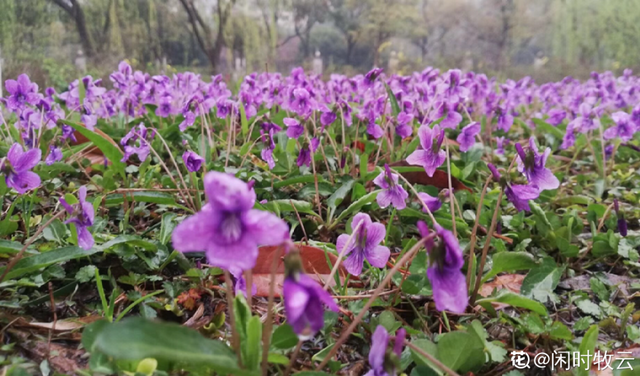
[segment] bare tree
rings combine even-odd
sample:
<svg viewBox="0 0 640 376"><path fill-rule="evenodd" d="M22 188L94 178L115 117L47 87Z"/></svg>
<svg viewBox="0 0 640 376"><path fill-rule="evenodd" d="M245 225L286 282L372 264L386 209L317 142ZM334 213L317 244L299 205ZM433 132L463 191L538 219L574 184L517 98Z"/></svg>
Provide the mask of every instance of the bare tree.
<svg viewBox="0 0 640 376"><path fill-rule="evenodd" d="M94 57L95 52L91 36L88 30L86 23L85 15L82 8L78 2L78 0L49 0L60 7L72 17L75 23L85 55L89 57Z"/></svg>
<svg viewBox="0 0 640 376"><path fill-rule="evenodd" d="M214 72L218 69L221 50L225 46L224 31L226 25L229 20L231 11L237 0L218 0L214 7L214 11L217 16L217 30L215 37L212 29L204 19L192 0L180 0L188 16L191 27L191 31L194 35L200 47L207 57Z"/></svg>

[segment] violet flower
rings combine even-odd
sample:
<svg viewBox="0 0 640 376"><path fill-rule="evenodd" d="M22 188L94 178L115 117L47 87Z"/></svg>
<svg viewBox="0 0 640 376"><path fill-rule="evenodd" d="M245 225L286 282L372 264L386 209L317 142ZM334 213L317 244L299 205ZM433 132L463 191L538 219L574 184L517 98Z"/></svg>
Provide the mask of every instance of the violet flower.
<svg viewBox="0 0 640 376"><path fill-rule="evenodd" d="M412 165L421 165L425 170L428 176L432 177L439 166L443 164L446 159L446 152L440 149L445 136L444 131L441 131L439 125L435 125L432 130L426 123L419 128L418 133L422 149L415 150L412 154L407 157L407 162Z"/></svg>
<svg viewBox="0 0 640 376"><path fill-rule="evenodd" d="M315 137L311 139L309 144L305 143L303 147L300 149L296 164L299 168L304 165L310 167L311 163L311 159L313 154L317 149L319 145L319 140Z"/></svg>
<svg viewBox="0 0 640 376"><path fill-rule="evenodd" d="M6 99L7 110L14 111L24 108L26 104L30 104L35 105L40 98L38 91L38 86L36 83L32 83L26 74L19 75L17 80L10 79L5 82L5 86L9 95Z"/></svg>
<svg viewBox="0 0 640 376"><path fill-rule="evenodd" d="M286 133L289 138L297 139L298 138L304 133L304 128L297 119L293 118L285 118L284 117L283 122L287 127L287 131Z"/></svg>
<svg viewBox="0 0 640 376"><path fill-rule="evenodd" d="M322 112L320 119L320 122L323 128L331 124L337 119L337 115L333 112L329 111L327 112Z"/></svg>
<svg viewBox="0 0 640 376"><path fill-rule="evenodd" d="M509 143L509 139L507 139L504 137L496 137L496 148L495 153L500 155L504 155L505 150L504 149L505 146Z"/></svg>
<svg viewBox="0 0 640 376"><path fill-rule="evenodd" d="M468 291L464 274L460 271L464 263L462 256L462 251L457 240L453 234L449 231L436 224L435 227L439 240L438 244L429 249L429 253L430 265L427 270L427 275L432 286L433 295L437 310L441 311L446 310L456 313L463 313L468 305Z"/></svg>
<svg viewBox="0 0 640 376"><path fill-rule="evenodd" d="M527 155L524 151L519 142L515 145L518 155L517 159L519 171L523 172L530 183L536 186L541 190L548 190L557 189L559 186L559 181L551 171L551 170L545 167L546 161L551 152L551 148L546 148L543 154L540 154L536 145L534 137L531 137L529 141L530 146Z"/></svg>
<svg viewBox="0 0 640 376"><path fill-rule="evenodd" d="M378 204L381 208L385 208L391 204L398 210L403 210L406 206L406 199L408 198L408 194L402 186L398 184L399 178L398 174L393 174L387 164L385 164L385 170L372 181L383 190L377 195L376 199Z"/></svg>
<svg viewBox="0 0 640 376"><path fill-rule="evenodd" d="M41 183L40 177L35 173L31 171L38 163L41 159L41 150L36 147L25 152L20 144L14 143L9 150L6 158L0 161L0 172L4 173L6 185L10 188L15 189L19 194L23 194L29 190L39 187Z"/></svg>
<svg viewBox="0 0 640 376"><path fill-rule="evenodd" d="M45 161L46 165L50 166L51 165L58 161L62 160L63 156L62 151L57 147L53 145L50 145L50 152L46 158Z"/></svg>
<svg viewBox="0 0 640 376"><path fill-rule="evenodd" d="M619 111L612 114L611 117L616 125L607 129L603 135L604 139L609 140L609 139L618 138L624 142L628 142L633 136L636 131L636 127L631 121L631 116L624 112Z"/></svg>
<svg viewBox="0 0 640 376"><path fill-rule="evenodd" d="M183 161L186 167L189 172L196 172L201 169L202 164L205 160L201 156L194 152L189 150L184 152L182 156Z"/></svg>
<svg viewBox="0 0 640 376"><path fill-rule="evenodd" d="M395 338L392 352L387 349L389 342L389 334L384 326L378 325L372 336L371 347L368 358L371 369L365 376L396 376L396 371L400 365L400 359L406 335L406 331L403 327L398 330Z"/></svg>
<svg viewBox="0 0 640 376"><path fill-rule="evenodd" d="M355 276L361 275L363 264L365 259L373 266L379 268L383 268L388 260L390 255L390 251L388 247L380 245L386 235L386 230L383 224L379 223L373 223L368 215L364 213L359 213L354 216L351 226L354 230L360 225L356 234L348 245L347 243L351 235L343 234L337 238L336 247L338 253L349 255L343 264L349 273Z"/></svg>
<svg viewBox="0 0 640 376"><path fill-rule="evenodd" d="M560 109L553 109L548 112L548 116L547 123L554 126L558 126L565 119L566 115L567 115L565 110Z"/></svg>
<svg viewBox="0 0 640 376"><path fill-rule="evenodd" d="M142 122L137 127L133 127L122 139L120 143L124 148L124 155L120 162L126 162L132 155L136 154L141 162L145 161L151 152L149 142L155 135L155 129L149 132Z"/></svg>
<svg viewBox="0 0 640 376"><path fill-rule="evenodd" d="M628 233L627 224L626 220L624 216L624 213L620 211L618 199L614 199L614 207L617 217L617 222L618 230L621 236L626 237Z"/></svg>
<svg viewBox="0 0 640 376"><path fill-rule="evenodd" d="M88 250L92 248L94 244L94 240L92 235L87 228L93 225L94 221L94 208L92 204L86 201L87 190L86 186L81 186L78 191L78 203L72 205L68 204L64 198L60 198L59 202L71 216L65 223L74 223L77 232L78 244L83 249Z"/></svg>
<svg viewBox="0 0 640 376"><path fill-rule="evenodd" d="M302 270L302 262L297 251L292 251L285 256L285 269L286 276L283 285L283 294L285 311L288 322L301 340L311 339L324 325L324 305L335 312L339 312L339 308L332 296Z"/></svg>
<svg viewBox="0 0 640 376"><path fill-rule="evenodd" d="M419 197L426 205L429 211L432 213L440 209L442 205L442 201L438 197L434 197L426 193L420 192L418 194ZM427 211L423 206L423 211L427 213Z"/></svg>
<svg viewBox="0 0 640 376"><path fill-rule="evenodd" d="M531 185L526 185L512 184L503 179L501 175L493 164L488 164L488 167L492 173L494 180L499 183L504 187L504 191L507 198L514 206L519 211L531 211L528 201L537 199L539 197L540 191L537 186Z"/></svg>
<svg viewBox="0 0 640 376"><path fill-rule="evenodd" d="M472 122L461 130L461 132L457 138L457 142L460 144L460 151L465 152L469 150L475 143L475 137L480 133L481 127L480 123L476 122Z"/></svg>
<svg viewBox="0 0 640 376"><path fill-rule="evenodd" d="M172 237L174 248L182 252L205 251L210 264L228 270L235 268L241 270L246 270L254 267L258 254L258 245L276 245L288 238L288 227L285 222L272 213L253 209L256 199L255 193L248 184L229 174L213 171L206 174L204 178L204 190L209 202L203 206L202 210L179 224L174 231Z"/></svg>
<svg viewBox="0 0 640 376"><path fill-rule="evenodd" d="M232 276L234 281L234 291L235 295L243 294L246 299L247 295L247 290L246 281L243 274L242 270L234 269L229 270ZM252 295L255 295L257 291L257 287L255 283L252 283Z"/></svg>
<svg viewBox="0 0 640 376"><path fill-rule="evenodd" d="M403 111L398 114L397 119L397 125L395 129L396 134L398 134L401 138L405 138L411 136L413 132L413 127L412 125L414 116L411 114Z"/></svg>

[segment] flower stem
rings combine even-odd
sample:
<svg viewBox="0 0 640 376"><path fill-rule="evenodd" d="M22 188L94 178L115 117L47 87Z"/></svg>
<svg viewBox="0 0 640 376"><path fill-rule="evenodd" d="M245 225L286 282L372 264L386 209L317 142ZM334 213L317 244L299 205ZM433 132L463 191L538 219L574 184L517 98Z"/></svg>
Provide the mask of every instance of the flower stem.
<svg viewBox="0 0 640 376"><path fill-rule="evenodd" d="M475 252L475 246L477 239L477 232L479 225L483 202L489 184L492 180L492 176L488 177L483 187L479 201L476 213L476 219L472 231L470 239L469 248L469 260L466 281L467 279L467 286L470 286L471 280L471 275L472 271L471 264L472 256Z"/></svg>
<svg viewBox="0 0 640 376"><path fill-rule="evenodd" d="M371 297L361 310L357 317L356 317L342 334L328 354L324 358L322 362L316 367L316 371L320 371L330 360L336 353L349 336L367 313L369 313L369 309L385 287L391 280L393 276L399 269L403 265L424 245L427 240L433 238L434 234L430 235L430 236L423 238L414 245L395 265L388 273L384 280L377 287Z"/></svg>
<svg viewBox="0 0 640 376"><path fill-rule="evenodd" d="M454 199L453 194L452 184L451 167L449 147L449 140L445 135L445 143L447 159L448 175L449 196L450 204L450 210L452 218L452 228L454 236L457 238L457 233L455 217Z"/></svg>
<svg viewBox="0 0 640 376"><path fill-rule="evenodd" d="M283 249L283 246L278 246L275 251L273 256L270 274L270 281L267 308L267 315L263 332L263 346L261 370L263 376L267 376L268 366L268 355L271 336L271 331L273 322L273 308L275 289L275 276L280 255Z"/></svg>
<svg viewBox="0 0 640 376"><path fill-rule="evenodd" d="M487 235L484 247L482 253L480 263L477 274L477 277L472 297L470 301L471 306L473 306L477 297L478 292L481 284L482 273L485 265L486 259L496 225L497 221L498 214L500 210L504 190L500 190L496 203L496 207L494 211L491 223Z"/></svg>
<svg viewBox="0 0 640 376"><path fill-rule="evenodd" d="M241 355L240 346L238 334L236 326L233 304L234 304L233 289L233 283L230 274L228 270L224 270L225 281L226 289L226 296L228 308L230 322L232 333L231 343L233 348L235 352L238 357L238 362L241 363Z"/></svg>
<svg viewBox="0 0 640 376"><path fill-rule="evenodd" d="M298 356L303 342L304 341L300 340L299 341L290 358L289 364L287 366L284 372L283 376L287 376L289 375Z"/></svg>

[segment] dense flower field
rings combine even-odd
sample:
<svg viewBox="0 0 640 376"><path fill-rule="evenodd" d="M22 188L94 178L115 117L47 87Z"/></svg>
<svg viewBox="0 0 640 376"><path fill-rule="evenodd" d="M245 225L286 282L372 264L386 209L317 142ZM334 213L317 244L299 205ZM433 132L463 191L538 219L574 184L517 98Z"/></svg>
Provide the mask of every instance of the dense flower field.
<svg viewBox="0 0 640 376"><path fill-rule="evenodd" d="M204 78L191 73L152 77L122 62L106 83L88 76L72 82L64 93L40 88L25 75L6 81L0 116L0 187L0 297L3 344L0 357L7 375L42 374L262 374L435 375L509 375L602 372L606 361L613 369L636 365L640 313L634 306L638 288L638 217L640 146L640 79L627 70L622 76L594 72L586 82L571 78L539 85L529 78L499 82L482 74L426 69L408 76L386 76L380 68L355 77L332 75L327 82L296 67L290 74L256 73L246 76L235 94L219 76Z"/></svg>

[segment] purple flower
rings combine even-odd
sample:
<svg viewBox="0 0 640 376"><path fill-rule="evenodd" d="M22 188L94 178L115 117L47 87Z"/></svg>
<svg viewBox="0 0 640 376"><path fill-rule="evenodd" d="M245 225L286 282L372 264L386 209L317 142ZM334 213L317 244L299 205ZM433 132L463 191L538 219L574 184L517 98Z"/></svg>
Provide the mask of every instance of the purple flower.
<svg viewBox="0 0 640 376"><path fill-rule="evenodd" d="M608 139L619 138L625 142L629 141L633 136L637 128L632 124L630 115L624 112L619 111L612 114L611 117L616 125L607 129L604 133L604 139Z"/></svg>
<svg viewBox="0 0 640 376"><path fill-rule="evenodd" d="M500 183L504 188L506 197L514 206L519 211L531 211L528 201L538 199L540 191L535 185L525 185L511 184L505 180L503 180L501 175L493 164L488 164L488 168L491 170L494 180Z"/></svg>
<svg viewBox="0 0 640 376"><path fill-rule="evenodd" d="M508 144L509 143L509 139L507 139L504 137L496 137L496 148L495 153L500 155L504 155L504 146Z"/></svg>
<svg viewBox="0 0 640 376"><path fill-rule="evenodd" d="M513 124L514 120L513 117L505 107L506 106L501 106L496 109L497 121L497 128L502 130L507 133Z"/></svg>
<svg viewBox="0 0 640 376"><path fill-rule="evenodd" d="M404 112L400 112L397 117L397 125L395 131L401 138L405 138L411 136L413 132L413 128L412 123L414 118L412 114Z"/></svg>
<svg viewBox="0 0 640 376"><path fill-rule="evenodd" d="M363 79L362 83L365 88L368 88L372 87L375 81L380 75L383 71L383 69L381 68L374 68L366 74Z"/></svg>
<svg viewBox="0 0 640 376"><path fill-rule="evenodd" d="M385 170L372 181L383 190L376 197L378 205L382 208L385 208L391 204L398 210L403 210L406 206L406 199L408 198L408 194L404 188L398 184L399 175L393 174L387 164L385 164Z"/></svg>
<svg viewBox="0 0 640 376"><path fill-rule="evenodd" d="M304 128L297 119L291 118L285 118L284 117L283 122L287 127L287 131L286 133L289 138L297 139L298 138L304 133Z"/></svg>
<svg viewBox="0 0 640 376"><path fill-rule="evenodd" d="M561 145L560 144L560 149L566 149L574 145L576 140L575 134L574 130L575 130L576 123L572 120L567 126L565 134L563 137L563 141Z"/></svg>
<svg viewBox="0 0 640 376"><path fill-rule="evenodd" d="M184 119L179 125L179 127L180 131L184 132L187 128L191 126L195 123L196 117L195 113L191 111L186 111L183 115Z"/></svg>
<svg viewBox="0 0 640 376"><path fill-rule="evenodd" d="M40 149L36 148L31 149L25 152L20 144L14 143L9 150L6 158L0 161L0 172L4 173L6 185L11 188L15 189L19 194L23 194L29 190L39 187L41 183L40 177L35 173L30 170L36 166L41 159L41 153Z"/></svg>
<svg viewBox="0 0 640 376"><path fill-rule="evenodd" d="M442 205L442 201L437 197L434 197L426 193L420 192L418 194L419 197L426 205L429 211L433 213L434 212L440 209ZM428 212L427 211L424 207L423 210L424 212Z"/></svg>
<svg viewBox="0 0 640 376"><path fill-rule="evenodd" d="M189 172L197 172L201 168L203 161L204 163L204 159L196 153L192 151L185 151L182 156L183 161L186 167Z"/></svg>
<svg viewBox="0 0 640 376"><path fill-rule="evenodd" d="M172 99L170 95L164 95L160 100L156 109L155 113L158 117L162 117L165 118L171 115L173 111L172 104Z"/></svg>
<svg viewBox="0 0 640 376"><path fill-rule="evenodd" d="M429 250L430 265L427 270L427 275L431 283L437 310L441 311L446 310L456 313L463 313L468 305L468 291L464 274L460 271L464 263L462 256L462 251L455 236L449 231L436 224L436 232L439 238L439 243Z"/></svg>
<svg viewBox="0 0 640 376"><path fill-rule="evenodd" d="M514 206L518 211L531 211L528 201L538 199L540 191L537 187L530 185L507 184L505 188L505 194L507 198Z"/></svg>
<svg viewBox="0 0 640 376"><path fill-rule="evenodd" d="M406 330L402 328L397 331L393 351L388 351L389 335L385 327L379 324L372 336L372 343L368 358L372 369L364 375L367 376L392 376L396 375L396 371L399 367L400 358L406 334Z"/></svg>
<svg viewBox="0 0 640 376"><path fill-rule="evenodd" d="M318 283L304 273L299 272L297 273L289 273L285 279L283 285L284 306L288 323L293 327L295 333L303 340L311 338L324 326L324 305L335 312L339 312L339 307L329 293L322 288Z"/></svg>
<svg viewBox="0 0 640 376"><path fill-rule="evenodd" d="M614 207L617 217L617 222L618 230L621 236L626 237L628 232L626 218L625 220L624 213L620 211L619 204L617 199L614 199Z"/></svg>
<svg viewBox="0 0 640 376"><path fill-rule="evenodd" d="M520 171L524 173L530 183L536 186L541 190L548 190L557 189L559 186L559 181L551 171L551 170L545 167L546 161L551 152L550 148L545 149L544 153L540 154L537 147L536 148L534 137L531 137L529 141L530 146L527 154L526 155L522 147L518 142L515 146L518 153L518 158L517 160Z"/></svg>
<svg viewBox="0 0 640 376"><path fill-rule="evenodd" d="M273 169L275 166L275 161L273 157L273 152L276 146L273 138L275 134L282 130L279 126L273 123L266 122L261 124L261 128L260 132L262 141L265 145L264 149L261 152L261 156L264 161L267 162L269 169Z"/></svg>
<svg viewBox="0 0 640 376"><path fill-rule="evenodd" d="M425 170L428 176L432 177L439 166L443 164L446 158L446 152L440 149L444 139L444 131L441 131L439 125L435 125L432 130L426 123L419 128L418 133L422 149L415 150L412 154L407 157L407 162L412 165L421 165Z"/></svg>
<svg viewBox="0 0 640 376"><path fill-rule="evenodd" d="M462 120L462 115L456 111L456 103L442 103L442 116L445 116L440 123L441 128L455 129L459 125Z"/></svg>
<svg viewBox="0 0 640 376"><path fill-rule="evenodd" d="M155 129L149 132L142 122L137 127L133 127L122 139L120 143L124 148L124 155L120 162L126 162L134 153L139 157L140 162L144 162L151 152L149 142L155 135Z"/></svg>
<svg viewBox="0 0 640 376"><path fill-rule="evenodd" d="M475 143L475 137L480 133L481 127L480 123L476 122L473 122L463 128L461 132L457 138L457 140L460 145L460 151L465 152L469 150Z"/></svg>
<svg viewBox="0 0 640 376"><path fill-rule="evenodd" d="M92 204L86 201L87 190L86 186L81 186L78 191L78 203L72 205L68 204L64 198L60 198L60 203L71 216L65 223L74 223L76 228L78 240L78 245L83 249L88 250L92 248L94 244L94 240L93 237L87 228L93 225L94 219L94 208Z"/></svg>
<svg viewBox="0 0 640 376"><path fill-rule="evenodd" d="M10 79L5 82L5 86L9 95L6 99L7 108L11 111L15 111L23 108L27 103L30 104L35 105L40 98L38 91L38 85L30 81L29 77L25 74L19 75L17 80Z"/></svg>
<svg viewBox="0 0 640 376"><path fill-rule="evenodd" d="M243 274L242 270L233 269L229 273L233 276L234 282L234 291L235 295L243 294L247 298L247 290L246 281ZM257 291L257 286L252 282L252 295L255 295Z"/></svg>
<svg viewBox="0 0 640 376"><path fill-rule="evenodd" d="M46 165L51 165L63 159L63 155L61 151L60 148L53 146L55 145L50 145L50 152L46 158L45 161Z"/></svg>
<svg viewBox="0 0 640 376"><path fill-rule="evenodd" d="M337 240L336 247L338 252L350 255L344 262L345 267L349 273L355 276L360 276L365 258L372 266L379 268L383 268L388 260L390 255L390 251L388 247L379 245L384 239L387 231L382 223L373 223L368 215L363 213L359 213L354 216L351 226L353 230L360 224L358 231L350 243L347 244L350 235L344 234L340 235Z"/></svg>
<svg viewBox="0 0 640 376"><path fill-rule="evenodd" d="M328 111L330 112L324 112L322 113L320 118L320 122L323 128L329 125L335 121L337 117L337 116L334 112Z"/></svg>
<svg viewBox="0 0 640 376"><path fill-rule="evenodd" d="M174 248L182 252L205 251L210 264L229 270L233 268L244 270L254 268L258 252L258 245L275 245L279 244L288 237L288 227L286 223L275 215L269 212L252 209L255 203L256 197L255 193L248 184L231 175L214 171L206 174L204 178L205 193L209 201L199 212L183 221L173 232L172 239Z"/></svg>
<svg viewBox="0 0 640 376"><path fill-rule="evenodd" d="M547 122L551 125L556 126L560 124L564 120L566 116L566 112L564 110L560 109L553 109L548 112L548 117Z"/></svg>

